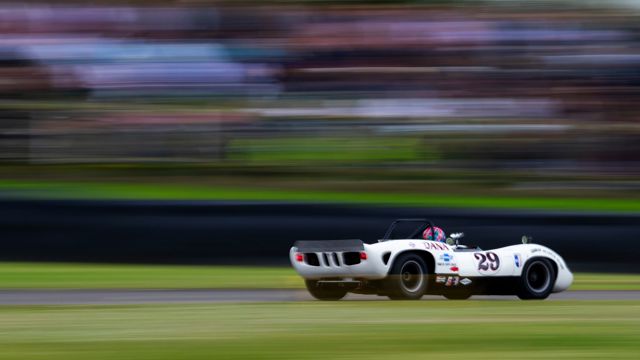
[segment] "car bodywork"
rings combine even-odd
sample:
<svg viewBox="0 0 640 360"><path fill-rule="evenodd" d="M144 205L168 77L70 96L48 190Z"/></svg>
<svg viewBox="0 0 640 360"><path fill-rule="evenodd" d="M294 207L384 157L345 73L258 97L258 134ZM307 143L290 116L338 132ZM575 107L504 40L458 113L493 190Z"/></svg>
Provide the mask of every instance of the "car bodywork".
<svg viewBox="0 0 640 360"><path fill-rule="evenodd" d="M401 219L395 221L385 235L378 243L367 244L359 240L309 241L299 241L290 249L290 260L295 270L306 280L316 281L321 285L341 286L352 292L385 295L384 280L388 278L394 262L404 254L411 253L420 256L428 267L426 294L445 294L453 290L463 290L469 294L516 295L522 278L525 266L531 259L546 259L554 269L552 288L551 292L559 292L567 289L573 281L573 276L562 257L547 247L537 244L526 243L488 250L467 247L449 239L447 243L421 239L422 229L434 225L427 220L419 219ZM424 223L406 238L393 239L393 230L398 223L411 221Z"/></svg>

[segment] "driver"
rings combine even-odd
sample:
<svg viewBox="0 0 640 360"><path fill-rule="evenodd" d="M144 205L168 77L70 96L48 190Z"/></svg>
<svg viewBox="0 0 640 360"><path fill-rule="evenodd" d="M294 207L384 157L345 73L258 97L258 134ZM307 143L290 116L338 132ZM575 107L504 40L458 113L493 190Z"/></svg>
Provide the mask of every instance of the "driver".
<svg viewBox="0 0 640 360"><path fill-rule="evenodd" d="M446 240L446 235L444 231L440 228L436 226L434 226L435 232L435 238L434 236L434 232L430 226L424 230L424 231L422 235L424 240L431 240L441 242L445 242Z"/></svg>

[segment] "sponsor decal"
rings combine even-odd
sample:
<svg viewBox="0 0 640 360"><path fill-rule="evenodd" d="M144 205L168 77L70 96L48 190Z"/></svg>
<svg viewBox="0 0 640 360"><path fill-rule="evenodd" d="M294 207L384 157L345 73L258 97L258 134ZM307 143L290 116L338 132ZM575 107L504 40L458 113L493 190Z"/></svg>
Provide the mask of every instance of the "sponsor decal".
<svg viewBox="0 0 640 360"><path fill-rule="evenodd" d="M458 265L455 263L450 263L438 262L435 264L439 267L455 267Z"/></svg>
<svg viewBox="0 0 640 360"><path fill-rule="evenodd" d="M416 243L410 242L409 241L409 245L411 248L415 248L416 245L414 244Z"/></svg>
<svg viewBox="0 0 640 360"><path fill-rule="evenodd" d="M492 252L487 252L485 253L479 252L474 254L474 258L479 261L478 262L477 268L480 273L492 273L496 272L500 267L501 262L499 257L496 253Z"/></svg>
<svg viewBox="0 0 640 360"><path fill-rule="evenodd" d="M459 270L460 269L456 266L452 266L451 268L450 266L450 270L454 272L458 272Z"/></svg>
<svg viewBox="0 0 640 360"><path fill-rule="evenodd" d="M522 259L520 254L516 253L515 255L514 253L514 258L515 266L518 268L520 268L522 264Z"/></svg>
<svg viewBox="0 0 640 360"><path fill-rule="evenodd" d="M456 266L456 264L453 260L453 255L451 254L446 253L439 256L439 260L437 263L438 266L445 267Z"/></svg>
<svg viewBox="0 0 640 360"><path fill-rule="evenodd" d="M448 263L452 261L453 259L453 255L451 254L445 253L439 256L440 260L441 260Z"/></svg>
<svg viewBox="0 0 640 360"><path fill-rule="evenodd" d="M457 286L460 280L458 276L449 276L446 281L445 286L449 287L453 286Z"/></svg>
<svg viewBox="0 0 640 360"><path fill-rule="evenodd" d="M545 248L535 248L531 250L531 253L536 253L541 252L546 255L550 258L554 260L558 263L559 263L562 269L564 269L564 266L561 259L557 254L552 251Z"/></svg>
<svg viewBox="0 0 640 360"><path fill-rule="evenodd" d="M447 287L452 287L457 286L461 284L466 286L472 283L471 279L465 278L461 280L459 276L437 276L436 279L436 283L440 283Z"/></svg>
<svg viewBox="0 0 640 360"><path fill-rule="evenodd" d="M458 277L453 277L452 282L452 286L457 286L459 283L460 278Z"/></svg>

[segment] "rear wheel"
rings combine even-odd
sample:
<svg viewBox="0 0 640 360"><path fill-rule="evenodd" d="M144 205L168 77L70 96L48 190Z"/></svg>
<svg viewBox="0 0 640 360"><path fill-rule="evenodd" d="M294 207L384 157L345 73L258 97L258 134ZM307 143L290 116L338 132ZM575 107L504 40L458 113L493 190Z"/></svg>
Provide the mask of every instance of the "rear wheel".
<svg viewBox="0 0 640 360"><path fill-rule="evenodd" d="M392 265L390 272L385 282L385 287L388 297L394 300L418 300L423 296L427 288L428 282L428 269L426 264L422 258L416 254L409 253L399 255Z"/></svg>
<svg viewBox="0 0 640 360"><path fill-rule="evenodd" d="M520 287L518 297L525 300L536 299L545 299L551 294L555 281L556 276L555 271L550 261L544 258L536 258L529 260L525 265L520 280Z"/></svg>
<svg viewBox="0 0 640 360"><path fill-rule="evenodd" d="M315 298L319 300L330 301L336 301L341 299L345 297L347 293L346 289L335 286L319 286L317 281L313 280L306 280L305 282L307 289L311 295Z"/></svg>

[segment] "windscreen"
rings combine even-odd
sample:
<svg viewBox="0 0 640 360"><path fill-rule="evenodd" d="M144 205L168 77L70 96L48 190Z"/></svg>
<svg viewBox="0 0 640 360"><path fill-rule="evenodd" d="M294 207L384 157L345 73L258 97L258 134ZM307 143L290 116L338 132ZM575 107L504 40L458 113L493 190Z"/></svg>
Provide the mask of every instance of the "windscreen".
<svg viewBox="0 0 640 360"><path fill-rule="evenodd" d="M399 221L395 222L390 226L384 239L386 240L393 239L410 239L408 238L419 239L422 235L422 231L427 227L427 223L424 221L417 220L415 221Z"/></svg>

